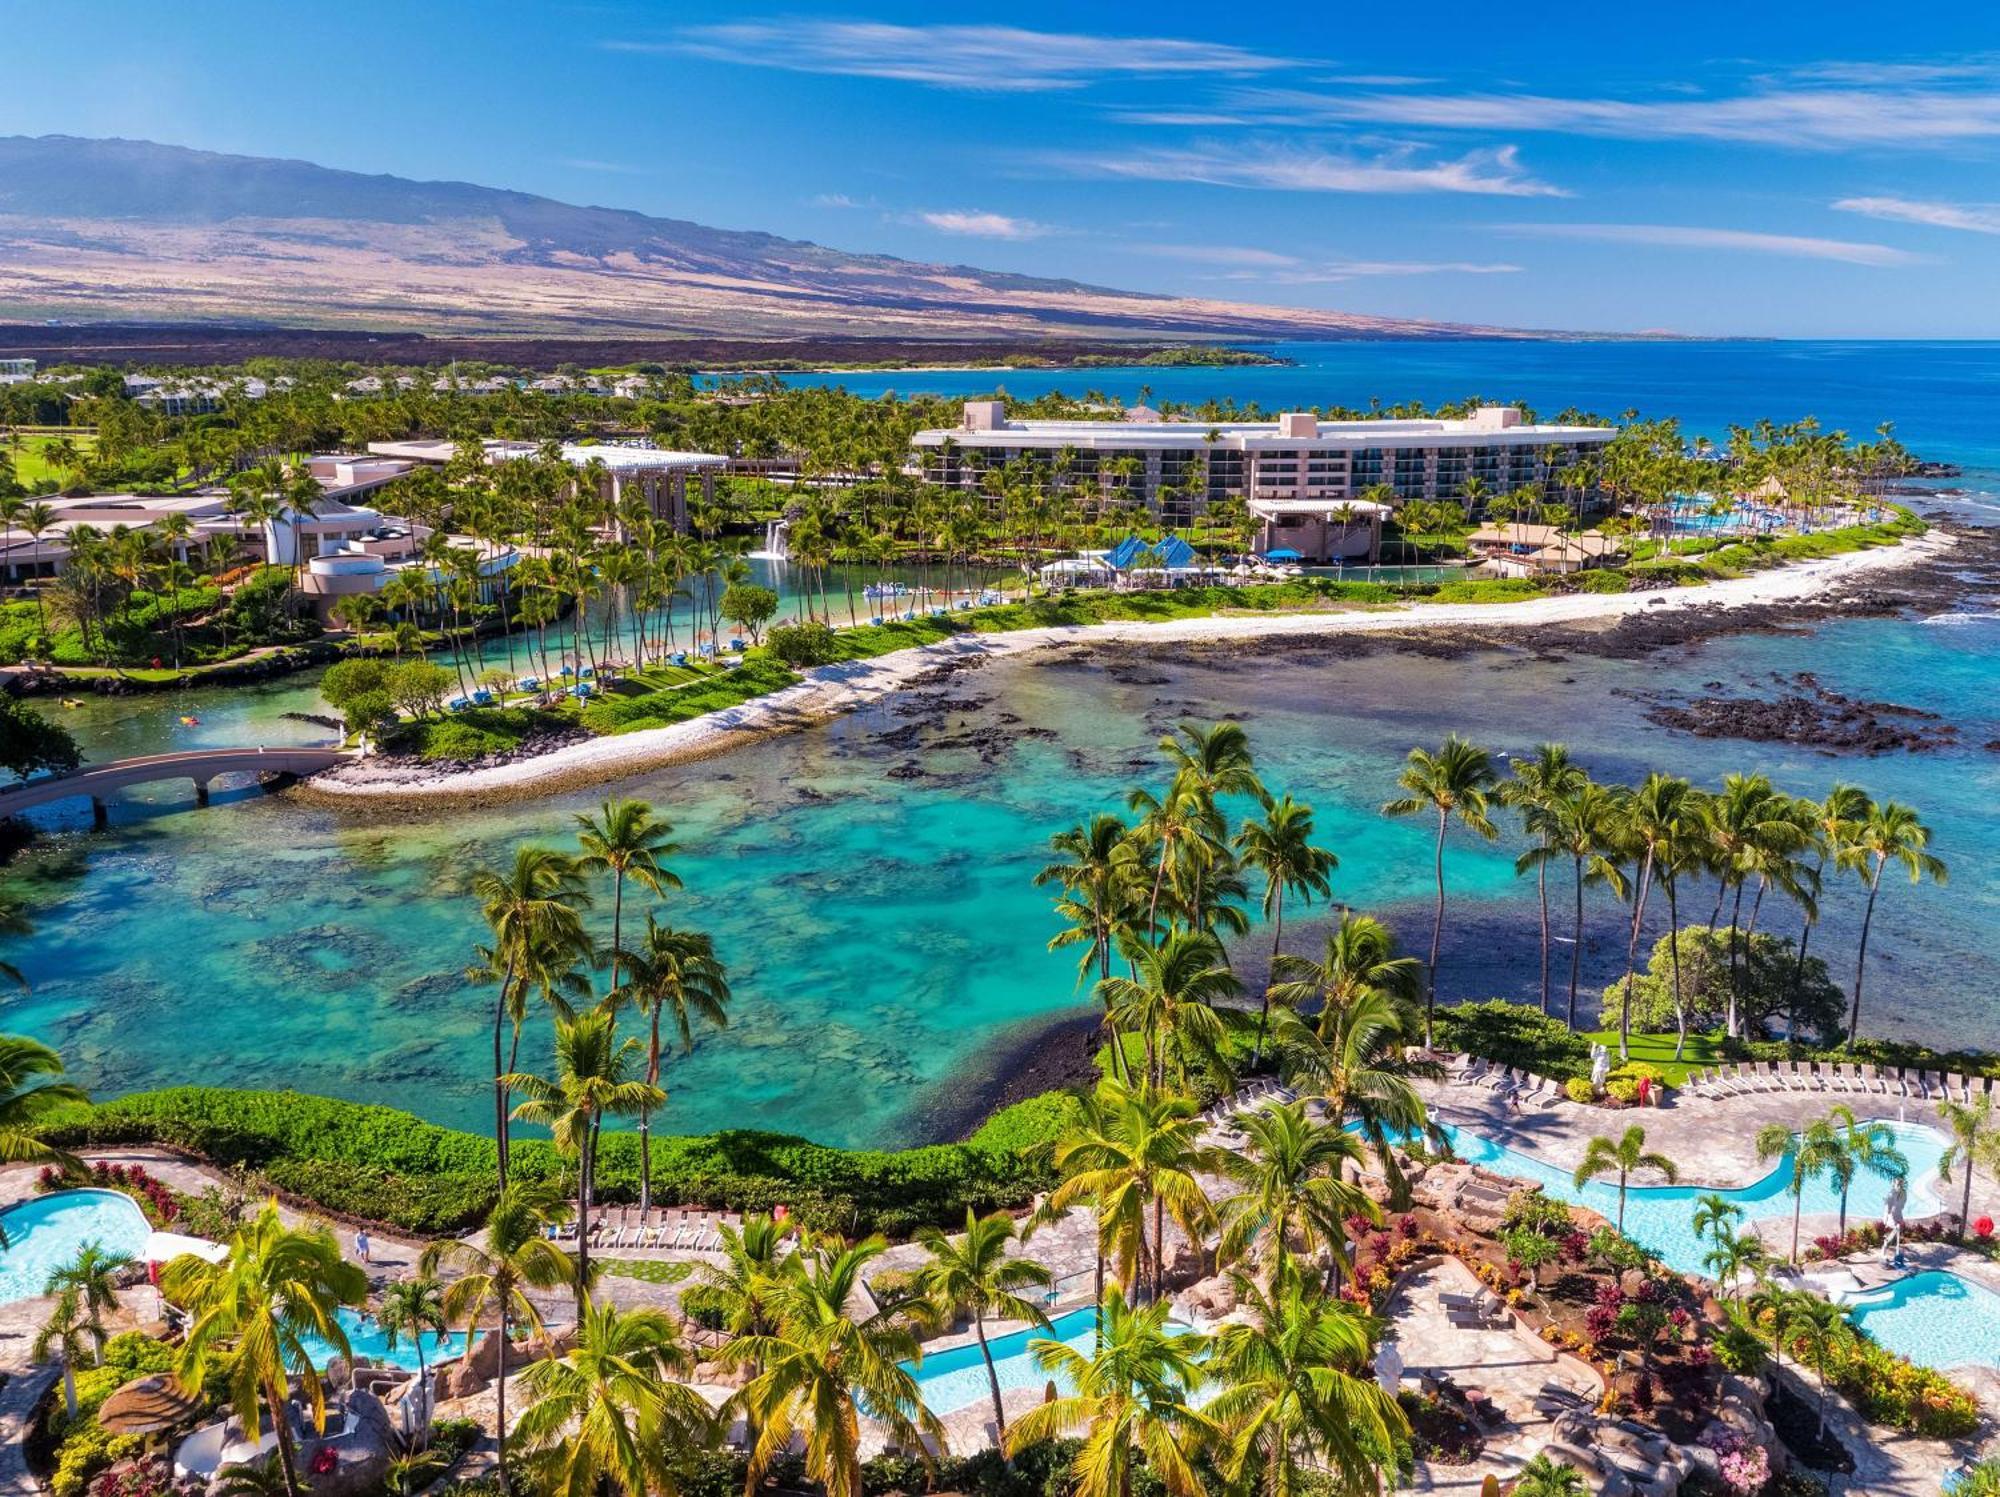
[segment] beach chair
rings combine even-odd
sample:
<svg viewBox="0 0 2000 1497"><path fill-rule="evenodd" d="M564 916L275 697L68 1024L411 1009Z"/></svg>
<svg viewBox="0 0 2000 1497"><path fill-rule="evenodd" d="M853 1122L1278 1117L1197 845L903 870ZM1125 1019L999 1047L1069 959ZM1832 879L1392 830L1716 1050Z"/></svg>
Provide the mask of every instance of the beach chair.
<svg viewBox="0 0 2000 1497"><path fill-rule="evenodd" d="M1836 1062L1827 1066L1827 1077L1830 1089L1845 1092L1851 1089L1850 1084L1849 1067L1843 1063Z"/></svg>
<svg viewBox="0 0 2000 1497"><path fill-rule="evenodd" d="M1757 1090L1769 1092L1782 1091L1786 1089L1786 1079L1781 1066L1775 1062L1765 1062L1754 1066L1755 1084Z"/></svg>
<svg viewBox="0 0 2000 1497"><path fill-rule="evenodd" d="M1971 1105L1971 1089L1969 1081L1962 1075L1947 1075L1945 1079L1948 1093L1952 1101L1962 1105Z"/></svg>
<svg viewBox="0 0 2000 1497"><path fill-rule="evenodd" d="M1935 1101L1949 1099L1944 1073L1936 1071L1923 1072L1924 1079L1930 1089L1930 1100Z"/></svg>
<svg viewBox="0 0 2000 1497"><path fill-rule="evenodd" d="M1855 1069L1858 1082L1858 1089L1870 1095L1880 1095L1883 1091L1882 1081L1877 1067L1873 1065L1857 1065Z"/></svg>

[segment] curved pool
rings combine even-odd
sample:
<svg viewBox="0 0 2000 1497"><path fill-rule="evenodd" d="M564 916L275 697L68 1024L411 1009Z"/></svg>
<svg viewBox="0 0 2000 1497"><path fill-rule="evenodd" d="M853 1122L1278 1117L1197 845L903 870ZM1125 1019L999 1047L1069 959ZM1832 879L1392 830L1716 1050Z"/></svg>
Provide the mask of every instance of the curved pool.
<svg viewBox="0 0 2000 1497"><path fill-rule="evenodd" d="M90 1241L111 1252L135 1257L141 1250L151 1229L142 1211L128 1195L110 1190L85 1189L58 1192L28 1200L0 1213L0 1229L5 1231L8 1245L0 1251L0 1304L41 1296L50 1272L73 1261L82 1245Z"/></svg>
<svg viewBox="0 0 2000 1497"><path fill-rule="evenodd" d="M386 1335L374 1319L351 1309L341 1308L335 1312L355 1357L375 1364L414 1370L419 1366L417 1348L410 1336L399 1336L394 1347L390 1346ZM463 1334L449 1333L444 1335L427 1334L422 1337L423 1363L433 1367L441 1361L462 1354L464 1347ZM339 1352L330 1342L309 1334L302 1339L316 1367L323 1370Z"/></svg>
<svg viewBox="0 0 2000 1497"><path fill-rule="evenodd" d="M1044 1371L1029 1346L1042 1339L1056 1339L1088 1355L1095 1340L1097 1309L1089 1305L1054 1317L1048 1331L1035 1326L992 1337L989 1343L996 1375L1003 1392L1019 1388L1041 1388L1053 1380L1064 1395L1075 1392L1066 1375ZM934 1414L945 1414L991 1397L983 1355L976 1340L949 1349L926 1353L919 1363L900 1364L916 1379L925 1406ZM1169 1321L1168 1330L1182 1332L1193 1329L1180 1321Z"/></svg>
<svg viewBox="0 0 2000 1497"><path fill-rule="evenodd" d="M1872 1292L1850 1296L1844 1301L1853 1321L1883 1346L1921 1364L1939 1368L1963 1366L2000 1366L2000 1295L1950 1272L1925 1270Z"/></svg>
<svg viewBox="0 0 2000 1497"><path fill-rule="evenodd" d="M1625 1232L1678 1272L1702 1273L1707 1244L1692 1231L1694 1204L1703 1195L1716 1194L1744 1209L1746 1225L1776 1218L1789 1222L1795 1203L1786 1190L1793 1157L1788 1153L1764 1176L1748 1186L1728 1189L1631 1184L1626 1195ZM1594 1179L1578 1189L1571 1172L1469 1130L1441 1124L1458 1157L1503 1174L1539 1183L1549 1196L1588 1208L1615 1222L1618 1213L1616 1180ZM1910 1188L1906 1214L1915 1218L1938 1208L1932 1185L1946 1140L1930 1127L1878 1118L1907 1160ZM1856 1177L1848 1194L1847 1213L1850 1225L1880 1219L1885 1208L1890 1180L1865 1172ZM1803 1196L1803 1215L1832 1214L1839 1210L1839 1195L1822 1175L1809 1182Z"/></svg>

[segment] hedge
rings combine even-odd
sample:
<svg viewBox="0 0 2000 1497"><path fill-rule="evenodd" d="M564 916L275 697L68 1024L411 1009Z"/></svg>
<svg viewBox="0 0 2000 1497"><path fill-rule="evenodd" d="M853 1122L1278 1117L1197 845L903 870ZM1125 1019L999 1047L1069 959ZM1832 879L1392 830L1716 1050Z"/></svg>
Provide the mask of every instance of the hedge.
<svg viewBox="0 0 2000 1497"><path fill-rule="evenodd" d="M254 1171L279 1189L328 1210L424 1235L454 1234L478 1222L494 1199L497 1171L495 1144L488 1137L435 1125L399 1109L288 1092L179 1087L64 1109L50 1120L49 1139L75 1149L152 1143ZM810 1223L853 1233L880 1231L901 1238L926 1225L961 1223L967 1206L983 1211L1021 1204L1052 1181L1037 1145L1054 1136L1068 1115L1065 1098L1027 1100L995 1115L972 1141L899 1150L843 1150L776 1133L737 1129L699 1136L653 1136L652 1169L655 1197L715 1208L762 1210L783 1203ZM600 1146L597 1198L614 1202L637 1200L640 1181L639 1137L624 1131L606 1134ZM515 1136L512 1170L522 1180L561 1177L569 1168L546 1139Z"/></svg>
<svg viewBox="0 0 2000 1497"><path fill-rule="evenodd" d="M1466 1004L1438 1010L1436 1017L1437 1040L1441 1047L1473 1054L1502 1065L1524 1068L1559 1081L1591 1075L1591 1043L1559 1021L1530 1006L1497 999L1482 1004Z"/></svg>

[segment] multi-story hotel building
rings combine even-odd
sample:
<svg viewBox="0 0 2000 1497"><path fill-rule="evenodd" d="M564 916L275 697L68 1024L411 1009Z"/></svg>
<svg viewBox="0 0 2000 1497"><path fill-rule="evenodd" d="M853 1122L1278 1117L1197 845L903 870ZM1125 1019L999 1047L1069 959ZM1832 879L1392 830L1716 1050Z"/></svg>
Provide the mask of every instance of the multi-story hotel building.
<svg viewBox="0 0 2000 1497"><path fill-rule="evenodd" d="M1529 424L1514 407L1482 407L1463 419L1323 421L1310 412L1285 413L1272 422L1168 422L1146 408L1127 412L1124 420L1008 420L1002 401L967 401L960 428L923 430L914 436L915 457L927 480L947 486L979 486L983 473L1019 458L1065 467L1078 491L1117 494L1142 501L1168 525L1187 525L1208 502L1226 496L1244 499L1262 517L1329 509L1380 485L1393 493L1392 506L1413 499L1456 499L1474 477L1490 495L1542 482L1613 439L1612 428Z"/></svg>

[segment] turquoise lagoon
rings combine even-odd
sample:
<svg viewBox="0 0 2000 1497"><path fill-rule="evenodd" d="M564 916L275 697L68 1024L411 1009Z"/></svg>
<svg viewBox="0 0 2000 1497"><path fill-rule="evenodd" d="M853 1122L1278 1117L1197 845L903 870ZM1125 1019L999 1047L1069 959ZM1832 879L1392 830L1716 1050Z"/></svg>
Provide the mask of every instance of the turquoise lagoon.
<svg viewBox="0 0 2000 1497"><path fill-rule="evenodd" d="M1033 878L1051 834L1157 777L1154 741L1181 719L1243 718L1271 782L1317 807L1322 840L1341 854L1335 899L1391 918L1414 949L1428 931L1429 859L1425 828L1379 817L1404 751L1458 729L1508 754L1558 736L1599 776L1635 779L1655 766L1714 783L1726 769L1762 769L1799 794L1845 778L1923 808L1954 871L1949 890L1886 885L1871 941L1868 1030L1932 1042L1999 1045L2000 871L1984 853L2000 839L2000 666L2000 610L1990 596L1935 618L1845 620L1816 629L1722 637L1628 661L1545 650L1529 635L1453 658L1359 638L1292 649L1144 652L1007 661L954 681L941 708L910 698L709 761L499 809L326 811L243 790L191 814L185 785L133 791L98 836L79 806L47 813L48 839L9 870L39 928L10 952L33 986L0 994L0 1027L58 1043L85 1084L105 1093L186 1082L278 1086L392 1103L457 1126L487 1126L482 1038L489 998L460 975L480 931L466 891L471 875L526 839L572 844L573 817L612 791L654 799L677 824L686 886L667 914L711 929L737 983L732 1027L670 1063L668 1127L764 1126L855 1145L912 1142L961 1128L1025 1042L1089 1010L1068 957L1043 950L1055 924ZM1268 402L1517 394L1541 404L1684 411L1692 424L1810 411L1861 432L1888 416L1917 451L1972 464L1954 514L1991 521L2000 455L1987 431L2000 354L1992 345L1317 345L1299 369L1094 371L1055 382L1190 399L1225 391ZM1644 693L1698 692L1708 681L1747 695L1803 670L1834 690L1947 714L1962 725L1958 743L1931 753L1840 759L1797 746L1692 740L1646 721ZM324 711L308 683L95 701L64 715L97 759L195 745L316 741L326 730L283 714ZM1449 996L1531 995L1535 988L1532 885L1513 878L1510 849L1454 840L1442 988ZM1813 948L1848 979L1861 899L1851 881L1832 888ZM1610 907L1594 895L1584 954L1584 1003L1621 968L1624 941ZM857 388L975 390L992 381L959 376L845 378ZM1324 928L1325 911L1288 911L1288 944L1306 950ZM1248 982L1260 980L1266 936L1253 931L1238 956ZM797 576L778 563L754 564L789 594ZM1048 376L1008 373L1001 382L1027 394ZM1781 910L1763 928L1795 928Z"/></svg>

